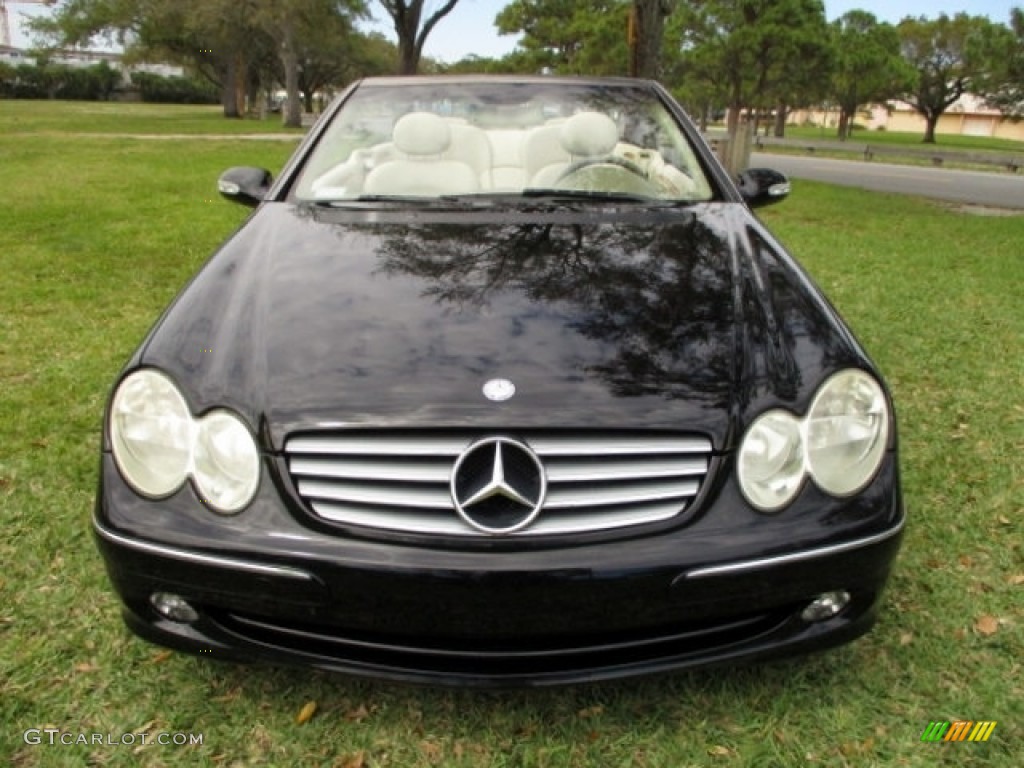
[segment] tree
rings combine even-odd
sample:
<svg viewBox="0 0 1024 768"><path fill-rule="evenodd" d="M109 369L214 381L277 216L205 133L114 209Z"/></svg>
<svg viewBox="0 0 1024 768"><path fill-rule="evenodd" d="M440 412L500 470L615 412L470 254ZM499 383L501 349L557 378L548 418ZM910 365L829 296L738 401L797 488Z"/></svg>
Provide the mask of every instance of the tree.
<svg viewBox="0 0 1024 768"><path fill-rule="evenodd" d="M900 54L900 39L895 27L886 23L879 23L874 15L864 11L852 10L831 24L832 43L835 53L835 67L832 79L832 95L841 110L837 136L842 140L848 138L852 123L861 105L888 100L906 91L913 82L914 73Z"/></svg>
<svg viewBox="0 0 1024 768"><path fill-rule="evenodd" d="M952 18L944 14L933 20L909 17L903 19L898 26L902 55L916 72L916 84L901 97L926 119L925 143L935 143L935 129L940 118L964 93L979 92L995 65L991 60L993 36L998 34L996 26L985 17L974 17L959 12Z"/></svg>
<svg viewBox="0 0 1024 768"><path fill-rule="evenodd" d="M424 44L430 33L441 19L448 15L457 5L458 0L447 0L423 21L425 0L380 0L381 5L392 19L398 40L399 54L399 74L415 74L418 70Z"/></svg>
<svg viewBox="0 0 1024 768"><path fill-rule="evenodd" d="M671 17L666 38L674 46L675 74L679 80L698 80L705 94L710 84L714 98L728 107L728 130L734 135L743 109L770 109L782 101L793 107L807 98L820 78L828 74L829 50L826 20L822 0L702 0L685 4Z"/></svg>
<svg viewBox="0 0 1024 768"><path fill-rule="evenodd" d="M1024 118L1024 9L1018 7L1011 10L1010 26L1003 35L997 33L993 52L990 59L995 65L984 87L987 97L987 103L1007 115Z"/></svg>
<svg viewBox="0 0 1024 768"><path fill-rule="evenodd" d="M290 96L285 114L286 123L297 125L301 119L300 87L305 87L309 96L331 78L350 69L350 62L359 58L352 51L360 46L363 38L355 42L353 19L366 12L364 0L68 0L53 18L33 24L35 30L62 45L87 45L97 37L124 45L126 62L152 58L177 62L200 74L219 88L225 117L242 116L247 98L251 105L260 87L269 87L275 79L282 79ZM339 59L349 53L349 62Z"/></svg>
<svg viewBox="0 0 1024 768"><path fill-rule="evenodd" d="M629 0L592 0L586 4L573 0L514 0L496 16L495 24L501 34L520 34L520 49L516 62L522 71L540 72L548 70L562 74L622 75L628 72L630 56L627 35L631 4Z"/></svg>
<svg viewBox="0 0 1024 768"><path fill-rule="evenodd" d="M302 103L300 96L300 81L303 60L311 68L323 63L325 69L330 69L328 58L318 56L318 50L345 49L344 41L351 35L353 16L364 14L365 8L360 0L272 0L261 2L250 1L253 18L263 31L274 40L283 70L286 95L286 104L283 113L284 126L301 127ZM311 108L312 93L307 91L306 95Z"/></svg>
<svg viewBox="0 0 1024 768"><path fill-rule="evenodd" d="M123 46L128 63L152 57L187 65L219 88L225 117L238 117L241 113L240 96L244 94L247 57L270 43L265 35L252 23L245 5L233 0L67 0L53 17L33 20L29 25L34 31L55 44L65 46L89 45L99 38Z"/></svg>
<svg viewBox="0 0 1024 768"><path fill-rule="evenodd" d="M674 0L633 0L630 21L630 37L629 42L631 50L630 75L637 77L656 79L661 76L660 63L666 18L670 15L674 7Z"/></svg>

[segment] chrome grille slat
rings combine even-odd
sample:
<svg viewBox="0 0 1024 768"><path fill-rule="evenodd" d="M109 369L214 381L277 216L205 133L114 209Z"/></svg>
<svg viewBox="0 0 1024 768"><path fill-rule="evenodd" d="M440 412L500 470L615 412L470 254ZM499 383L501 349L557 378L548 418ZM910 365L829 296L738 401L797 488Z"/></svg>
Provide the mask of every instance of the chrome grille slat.
<svg viewBox="0 0 1024 768"><path fill-rule="evenodd" d="M707 460L702 458L688 458L684 460L669 460L660 458L641 462L602 461L599 465L592 461L586 462L553 459L545 462L548 480L553 483L568 482L596 482L622 480L634 480L646 478L667 478L683 476L703 476L707 469Z"/></svg>
<svg viewBox="0 0 1024 768"><path fill-rule="evenodd" d="M683 497L691 497L695 495L699 484L695 482L669 484L665 483L655 486L648 484L617 485L613 487L590 487L583 485L564 487L554 486L549 488L545 509L582 508L589 506L600 506L650 502Z"/></svg>
<svg viewBox="0 0 1024 768"><path fill-rule="evenodd" d="M483 432L418 432L350 431L291 437L284 446L288 467L300 495L318 517L339 523L398 533L479 537L489 535L473 529L456 514L449 487L454 464L463 451L480 439L499 435L524 442L538 455L546 470L548 494L538 519L510 536L527 537L618 529L672 519L683 512L699 490L710 465L711 443L702 437L656 433L523 432L494 430Z"/></svg>
<svg viewBox="0 0 1024 768"><path fill-rule="evenodd" d="M451 509L451 499L447 491L447 486L403 486L362 484L350 482L300 480L298 485L300 494L308 497L341 501L350 500L357 503L376 504L387 506L405 506L416 509Z"/></svg>
<svg viewBox="0 0 1024 768"><path fill-rule="evenodd" d="M482 537L488 535L466 526L455 514L439 514L431 512L416 516L410 515L407 510L364 505L342 504L318 501L312 504L319 517L337 522L405 533L419 533ZM594 530L605 530L661 521L674 517L680 511L677 504L646 505L640 509L606 509L599 513L582 516L567 515L540 517L530 528L510 534L517 537L584 532Z"/></svg>
<svg viewBox="0 0 1024 768"><path fill-rule="evenodd" d="M428 461L410 461L395 457L384 459L376 457L371 460L336 458L312 458L300 457L291 460L290 469L294 475L326 478L357 479L372 481L387 481L437 483L447 483L450 477L453 461L449 458L436 459Z"/></svg>
<svg viewBox="0 0 1024 768"><path fill-rule="evenodd" d="M614 437L597 440L586 438L555 436L540 436L529 441L530 446L542 458L567 455L582 456L597 456L638 454L645 455L671 453L687 453L708 454L711 449L710 441L702 438L653 436L649 439L645 438L625 437L620 438Z"/></svg>

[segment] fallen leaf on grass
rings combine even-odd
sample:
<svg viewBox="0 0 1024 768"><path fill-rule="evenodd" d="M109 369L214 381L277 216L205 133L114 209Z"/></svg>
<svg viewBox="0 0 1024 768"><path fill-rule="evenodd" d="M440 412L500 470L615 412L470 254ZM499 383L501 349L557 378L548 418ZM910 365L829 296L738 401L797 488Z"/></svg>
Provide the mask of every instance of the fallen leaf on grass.
<svg viewBox="0 0 1024 768"><path fill-rule="evenodd" d="M78 673L87 673L95 671L100 667L90 662L85 662L74 665L74 671Z"/></svg>
<svg viewBox="0 0 1024 768"><path fill-rule="evenodd" d="M370 713L366 706L361 704L356 708L345 713L344 718L351 722L360 723L368 717L369 717Z"/></svg>
<svg viewBox="0 0 1024 768"><path fill-rule="evenodd" d="M722 757L734 755L734 751L727 747L719 745L717 745L708 749L708 754L712 756Z"/></svg>
<svg viewBox="0 0 1024 768"><path fill-rule="evenodd" d="M301 709L296 716L295 720L296 724L301 725L307 723L314 715L317 709L317 703L314 701L308 701Z"/></svg>
<svg viewBox="0 0 1024 768"><path fill-rule="evenodd" d="M998 515L997 519L1000 524L1004 526L1008 526L1012 524L1010 519L1003 515Z"/></svg>
<svg viewBox="0 0 1024 768"><path fill-rule="evenodd" d="M899 636L899 642L900 646L907 646L912 642L913 638L913 634L910 632L901 632Z"/></svg>
<svg viewBox="0 0 1024 768"><path fill-rule="evenodd" d="M336 768L366 768L366 755L365 751L360 751L354 754L344 756L334 763Z"/></svg>
<svg viewBox="0 0 1024 768"><path fill-rule="evenodd" d="M171 657L174 651L168 650L164 650L157 653L151 657L150 661L154 664L162 663Z"/></svg>
<svg viewBox="0 0 1024 768"><path fill-rule="evenodd" d="M1024 573L1011 575L1008 580L1009 584L1016 586L1024 585Z"/></svg>
<svg viewBox="0 0 1024 768"><path fill-rule="evenodd" d="M440 761L443 755L443 749L441 745L436 742L425 740L420 743L420 749L428 761L432 763L436 763Z"/></svg>
<svg viewBox="0 0 1024 768"><path fill-rule="evenodd" d="M982 615L975 623L974 627L981 635L989 636L995 633L998 629L998 621L995 616L987 615Z"/></svg>

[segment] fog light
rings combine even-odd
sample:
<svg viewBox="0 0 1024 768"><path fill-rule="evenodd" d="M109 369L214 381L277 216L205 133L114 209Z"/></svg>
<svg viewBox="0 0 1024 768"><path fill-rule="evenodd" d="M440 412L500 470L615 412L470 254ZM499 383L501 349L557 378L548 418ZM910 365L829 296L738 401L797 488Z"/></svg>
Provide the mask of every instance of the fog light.
<svg viewBox="0 0 1024 768"><path fill-rule="evenodd" d="M200 614L182 597L172 593L158 592L151 595L150 602L157 612L169 620L182 623L191 623L198 620Z"/></svg>
<svg viewBox="0 0 1024 768"><path fill-rule="evenodd" d="M820 595L805 607L801 614L801 618L807 622L817 622L829 619L839 614L848 604L850 600L850 594L844 590L837 590L824 593Z"/></svg>

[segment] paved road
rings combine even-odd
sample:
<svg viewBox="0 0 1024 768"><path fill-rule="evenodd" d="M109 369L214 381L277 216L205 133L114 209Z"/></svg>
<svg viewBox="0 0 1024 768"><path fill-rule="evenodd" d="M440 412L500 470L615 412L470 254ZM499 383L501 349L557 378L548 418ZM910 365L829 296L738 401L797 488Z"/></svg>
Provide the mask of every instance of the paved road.
<svg viewBox="0 0 1024 768"><path fill-rule="evenodd" d="M915 195L950 201L1002 208L1024 209L1024 174L978 172L858 161L776 154L753 153L750 166L774 168L792 177L863 188L871 190Z"/></svg>

